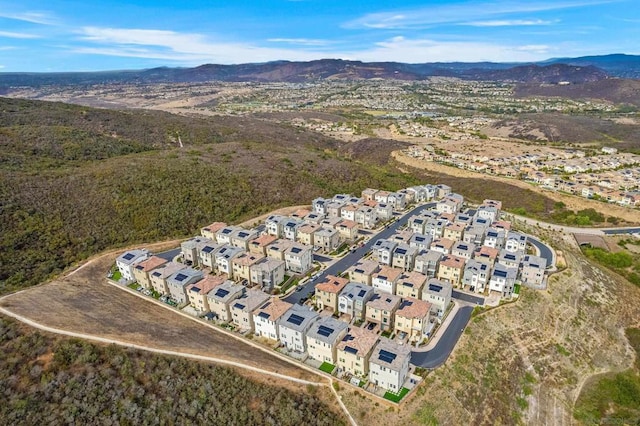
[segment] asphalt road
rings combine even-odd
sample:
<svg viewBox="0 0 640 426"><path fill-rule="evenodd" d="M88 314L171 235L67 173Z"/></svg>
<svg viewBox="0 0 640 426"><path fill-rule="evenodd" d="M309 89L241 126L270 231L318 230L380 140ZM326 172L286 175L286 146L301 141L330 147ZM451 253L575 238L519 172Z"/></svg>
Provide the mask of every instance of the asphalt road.
<svg viewBox="0 0 640 426"><path fill-rule="evenodd" d="M165 252L154 254L157 256L168 261L171 261L177 256L181 253L181 248L179 247L175 249L173 249Z"/></svg>
<svg viewBox="0 0 640 426"><path fill-rule="evenodd" d="M540 252L540 257L546 259L547 263L547 268L553 266L553 253L550 247L538 239L529 235L528 236L528 242L538 248Z"/></svg>
<svg viewBox="0 0 640 426"><path fill-rule="evenodd" d="M620 228L618 229L608 229L601 231L605 234L631 234L640 233L640 228Z"/></svg>
<svg viewBox="0 0 640 426"><path fill-rule="evenodd" d="M319 277L314 280L310 280L288 296L284 300L290 303L297 303L304 298L309 298L314 291L316 283L322 282L327 275L337 275L343 272L362 258L368 252L378 239L385 239L395 234L398 228L407 223L409 217L424 209L433 208L437 203L428 203L415 207L400 218L381 231L373 238L353 252L346 255L335 263L320 273Z"/></svg>
<svg viewBox="0 0 640 426"><path fill-rule="evenodd" d="M484 303L484 298L470 294L461 292L456 290L452 290L452 298L453 298L467 302L473 303L477 305L483 305Z"/></svg>
<svg viewBox="0 0 640 426"><path fill-rule="evenodd" d="M474 308L470 306L461 306L458 310L455 316L448 325L447 329L433 349L423 352L412 352L411 357L411 363L416 366L431 369L437 368L445 362L454 348L470 318Z"/></svg>

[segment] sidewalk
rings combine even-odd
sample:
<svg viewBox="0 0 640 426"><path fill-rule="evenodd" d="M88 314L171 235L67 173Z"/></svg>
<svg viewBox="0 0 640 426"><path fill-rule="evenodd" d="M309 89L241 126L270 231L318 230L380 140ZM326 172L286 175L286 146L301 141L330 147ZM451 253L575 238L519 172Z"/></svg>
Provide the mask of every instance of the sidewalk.
<svg viewBox="0 0 640 426"><path fill-rule="evenodd" d="M442 335L446 332L448 328L450 323L456 315L460 307L460 303L467 303L453 300L452 301L454 305L438 328L435 334L432 336L427 345L418 348L412 347L412 352L424 352L428 351L432 349L436 346L440 339Z"/></svg>

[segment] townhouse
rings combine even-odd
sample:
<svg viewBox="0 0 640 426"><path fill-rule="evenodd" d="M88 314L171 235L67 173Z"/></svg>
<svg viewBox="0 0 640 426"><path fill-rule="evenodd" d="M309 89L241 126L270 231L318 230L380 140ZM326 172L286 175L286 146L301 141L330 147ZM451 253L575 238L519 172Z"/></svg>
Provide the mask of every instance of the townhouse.
<svg viewBox="0 0 640 426"><path fill-rule="evenodd" d="M398 393L400 392L409 374L409 366L411 350L409 345L399 345L387 338L381 337L375 347L369 361L369 381L375 385L391 392Z"/></svg>
<svg viewBox="0 0 640 426"><path fill-rule="evenodd" d="M459 222L454 222L446 225L443 232L443 237L447 239L454 240L454 241L463 239L464 231L467 224Z"/></svg>
<svg viewBox="0 0 640 426"><path fill-rule="evenodd" d="M436 251L430 250L419 254L416 258L415 263L414 270L424 274L431 278L436 277L438 272L440 263L444 255Z"/></svg>
<svg viewBox="0 0 640 426"><path fill-rule="evenodd" d="M291 351L302 353L306 352L307 348L306 341L306 335L313 323L319 319L319 314L308 307L295 304L278 319L277 323L278 325L279 337L281 344Z"/></svg>
<svg viewBox="0 0 640 426"><path fill-rule="evenodd" d="M323 198L317 198L312 201L312 212L315 213L320 216L324 217L328 214L327 213L326 205L329 201Z"/></svg>
<svg viewBox="0 0 640 426"><path fill-rule="evenodd" d="M231 245L242 249L246 251L249 250L249 243L258 237L258 233L254 230L250 230L238 229L232 233L231 238Z"/></svg>
<svg viewBox="0 0 640 426"><path fill-rule="evenodd" d="M231 313L231 307L233 302L243 296L245 289L245 287L230 280L226 280L207 294L208 303L210 312L214 314L216 318L222 322L226 323L230 322L232 318Z"/></svg>
<svg viewBox="0 0 640 426"><path fill-rule="evenodd" d="M228 244L224 244L214 255L216 263L216 269L218 273L223 274L227 274L229 278L233 278L233 268L232 263L233 259L239 256L245 252L241 249Z"/></svg>
<svg viewBox="0 0 640 426"><path fill-rule="evenodd" d="M374 348L377 343L379 338L377 334L362 328L356 327L349 327L346 334L337 346L337 366L340 370L361 378L367 378L369 371L369 360Z"/></svg>
<svg viewBox="0 0 640 426"><path fill-rule="evenodd" d="M519 268L523 256L523 252L512 252L505 250L507 249L502 249L497 259L497 263L501 264L508 267L515 268Z"/></svg>
<svg viewBox="0 0 640 426"><path fill-rule="evenodd" d="M382 331L390 330L393 326L394 314L401 302L401 298L395 295L384 293L374 292L370 300L366 303L365 318L368 322L373 323L378 325Z"/></svg>
<svg viewBox="0 0 640 426"><path fill-rule="evenodd" d="M260 285L262 288L270 290L275 286L281 284L285 278L285 261L268 258L262 258L249 267L250 275L249 281L251 285Z"/></svg>
<svg viewBox="0 0 640 426"><path fill-rule="evenodd" d="M405 298L411 297L412 298L419 299L421 296L423 288L427 280L427 276L426 275L416 271L404 272L398 279L396 287L396 295Z"/></svg>
<svg viewBox="0 0 640 426"><path fill-rule="evenodd" d="M283 237L289 240L293 241L297 241L298 237L297 238L298 229L305 223L301 219L293 218L286 218L283 224Z"/></svg>
<svg viewBox="0 0 640 426"><path fill-rule="evenodd" d="M496 260L499 255L500 251L498 249L484 245L482 245L476 249L474 254L474 258L480 260L484 260L489 263L492 268Z"/></svg>
<svg viewBox="0 0 640 426"><path fill-rule="evenodd" d="M324 281L315 285L315 304L318 309L322 310L328 308L334 312L338 312L338 301L339 295L347 284L348 280L345 278L328 275Z"/></svg>
<svg viewBox="0 0 640 426"><path fill-rule="evenodd" d="M283 237L283 225L287 218L281 215L270 215L265 221L265 228L268 234L279 238Z"/></svg>
<svg viewBox="0 0 640 426"><path fill-rule="evenodd" d="M278 321L293 305L278 298L272 298L261 305L253 312L254 332L256 335L273 340L279 340L279 334Z"/></svg>
<svg viewBox="0 0 640 426"><path fill-rule="evenodd" d="M295 242L287 248L284 253L285 269L295 274L304 274L311 269L313 256L311 247Z"/></svg>
<svg viewBox="0 0 640 426"><path fill-rule="evenodd" d="M545 279L546 260L540 257L532 255L525 255L522 260L522 265L520 274L520 278L523 284L535 288L539 288L544 285Z"/></svg>
<svg viewBox="0 0 640 426"><path fill-rule="evenodd" d="M377 203L375 207L375 213L378 220L385 221L390 220L393 216L393 205L390 203Z"/></svg>
<svg viewBox="0 0 640 426"><path fill-rule="evenodd" d="M165 295L169 295L169 290L167 284L167 279L176 272L186 268L186 265L178 262L171 261L156 269L149 275L152 287L158 293Z"/></svg>
<svg viewBox="0 0 640 426"><path fill-rule="evenodd" d="M496 263L493 269L489 282L489 290L493 292L498 292L502 298L511 298L514 289L515 283L517 277L518 269L516 268L504 266L503 264Z"/></svg>
<svg viewBox="0 0 640 426"><path fill-rule="evenodd" d="M208 298L208 294L214 289L226 282L227 280L225 275L207 275L201 280L185 286L189 304L200 313L206 313L210 311L210 307Z"/></svg>
<svg viewBox="0 0 640 426"><path fill-rule="evenodd" d="M134 250L130 250L123 253L116 258L116 266L120 273L123 280L127 282L133 282L134 278L134 266L148 259L150 255L149 251L144 249L136 249Z"/></svg>
<svg viewBox="0 0 640 426"><path fill-rule="evenodd" d="M370 286L372 282L372 275L380 270L380 265L375 260L367 259L361 259L353 265L347 269L349 280L353 282L365 284Z"/></svg>
<svg viewBox="0 0 640 426"><path fill-rule="evenodd" d="M486 232L485 237L483 241L483 245L494 248L501 250L504 247L505 231L502 229L491 227L489 227Z"/></svg>
<svg viewBox="0 0 640 426"><path fill-rule="evenodd" d="M181 255L185 264L191 266L191 265L195 266L199 265L199 253L202 248L206 245L213 242L213 240L203 237L197 236L181 243Z"/></svg>
<svg viewBox="0 0 640 426"><path fill-rule="evenodd" d="M357 239L359 231L359 226L357 222L349 220L343 220L335 226L339 234L340 239L344 241L353 241Z"/></svg>
<svg viewBox="0 0 640 426"><path fill-rule="evenodd" d="M507 231L506 237L504 245L504 249L510 252L523 252L526 250L527 236L519 232L513 231Z"/></svg>
<svg viewBox="0 0 640 426"><path fill-rule="evenodd" d="M231 305L230 309L231 313L232 323L242 331L249 331L254 332L255 326L253 314L254 310L265 303L269 300L269 295L263 291L249 288L245 290L244 294L235 300Z"/></svg>
<svg viewBox="0 0 640 426"><path fill-rule="evenodd" d="M440 262L437 275L438 279L449 282L456 287L461 281L464 270L465 264L465 260L459 257L451 255L445 255Z"/></svg>
<svg viewBox="0 0 640 426"><path fill-rule="evenodd" d="M336 229L323 227L315 232L314 237L314 245L321 248L324 252L329 252L333 250L338 247L340 239L339 238L339 233Z"/></svg>
<svg viewBox="0 0 640 426"><path fill-rule="evenodd" d="M373 229L376 227L378 220L376 209L365 205L359 207L355 214L355 221L365 229Z"/></svg>
<svg viewBox="0 0 640 426"><path fill-rule="evenodd" d="M445 238L437 238L432 241L430 246L430 250L439 252L445 255L450 254L453 247L456 241Z"/></svg>
<svg viewBox="0 0 640 426"><path fill-rule="evenodd" d="M203 245L198 246L199 250L198 255L199 261L199 265L203 266L215 271L217 267L215 259L215 255L223 246L212 241L207 243Z"/></svg>
<svg viewBox="0 0 640 426"><path fill-rule="evenodd" d="M268 257L273 259L285 261L285 253L288 249L294 245L294 242L289 240L283 239L278 239L266 247L266 253Z"/></svg>
<svg viewBox="0 0 640 426"><path fill-rule="evenodd" d="M312 224L306 223L298 228L297 233L297 241L302 244L313 246L315 245L315 241L314 236L317 231L321 229L321 226L318 224Z"/></svg>
<svg viewBox="0 0 640 426"><path fill-rule="evenodd" d="M201 228L201 236L202 236L211 240L215 240L216 238L216 233L221 229L227 226L227 224L223 222L215 222L210 225Z"/></svg>
<svg viewBox="0 0 640 426"><path fill-rule="evenodd" d="M450 283L436 279L429 279L429 280L423 289L422 296L422 300L430 303L431 314L441 320L448 307L451 302L453 285Z"/></svg>
<svg viewBox="0 0 640 426"><path fill-rule="evenodd" d="M231 260L232 269L233 273L233 278L237 281L247 280L245 281L250 283L251 277L251 268L257 263L261 261L266 258L264 255L251 253L242 252Z"/></svg>
<svg viewBox="0 0 640 426"><path fill-rule="evenodd" d="M405 243L400 243L394 248L392 256L392 266L399 269L406 271L411 271L414 267L415 259L418 253L418 249L409 245Z"/></svg>
<svg viewBox="0 0 640 426"><path fill-rule="evenodd" d="M392 263L393 251L397 245L397 243L393 241L385 239L378 239L375 243L372 248L372 252L373 254L372 258L382 265L391 265Z"/></svg>
<svg viewBox="0 0 640 426"><path fill-rule="evenodd" d="M417 249L418 253L429 250L432 240L431 236L424 234L414 232L409 240L409 246ZM414 261L415 263L415 258Z"/></svg>
<svg viewBox="0 0 640 426"><path fill-rule="evenodd" d="M186 287L190 284L197 282L203 279L203 272L190 267L186 267L168 277L166 281L167 286L171 298L179 304L183 304L188 302L188 297Z"/></svg>
<svg viewBox="0 0 640 426"><path fill-rule="evenodd" d="M242 229L236 226L229 226L229 225L219 229L216 233L216 243L221 244L231 245L232 239L233 234Z"/></svg>
<svg viewBox="0 0 640 426"><path fill-rule="evenodd" d="M277 239L277 237L272 235L264 234L249 242L249 252L251 253L258 254L267 255L267 248L270 244L274 243Z"/></svg>
<svg viewBox="0 0 640 426"><path fill-rule="evenodd" d="M374 293L373 287L360 283L348 282L338 296L338 311L343 314L347 314L351 320L358 320L362 321L365 317L366 303L370 300Z"/></svg>
<svg viewBox="0 0 640 426"><path fill-rule="evenodd" d="M348 324L332 317L323 316L313 323L306 335L307 351L309 357L317 361L330 363L335 365L337 358L337 346L347 333Z"/></svg>
<svg viewBox="0 0 640 426"><path fill-rule="evenodd" d="M413 298L404 298L395 313L394 322L394 328L396 333L405 333L408 337L409 342L413 343L420 342L428 336L432 326L429 320L431 309L431 303Z"/></svg>
<svg viewBox="0 0 640 426"><path fill-rule="evenodd" d="M133 277L135 281L146 289L152 288L150 277L150 273L156 269L164 265L168 262L167 260L157 256L151 256L151 257L135 265L133 269Z"/></svg>
<svg viewBox="0 0 640 426"><path fill-rule="evenodd" d="M462 288L469 291L480 293L484 291L488 284L491 272L491 264L489 260L478 258L474 258L466 262L462 280Z"/></svg>
<svg viewBox="0 0 640 426"><path fill-rule="evenodd" d="M463 258L468 261L469 259L473 258L476 249L476 245L472 243L468 243L461 241L456 241L452 248L451 253L452 255L457 256Z"/></svg>
<svg viewBox="0 0 640 426"><path fill-rule="evenodd" d="M381 292L392 294L396 294L396 286L397 282L401 275L403 271L402 269L395 268L387 266L382 266L379 272L374 273L372 277L372 287L377 290Z"/></svg>

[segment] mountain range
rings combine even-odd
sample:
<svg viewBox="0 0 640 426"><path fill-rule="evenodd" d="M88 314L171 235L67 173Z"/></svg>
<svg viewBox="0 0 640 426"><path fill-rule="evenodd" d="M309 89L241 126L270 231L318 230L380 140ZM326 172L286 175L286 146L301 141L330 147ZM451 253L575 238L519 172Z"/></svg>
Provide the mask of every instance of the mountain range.
<svg viewBox="0 0 640 426"><path fill-rule="evenodd" d="M329 79L397 79L410 81L423 80L432 76L454 77L470 80L500 81L524 83L584 83L598 81L613 77L622 78L640 79L640 56L620 54L598 56L588 56L576 58L557 58L535 63L494 63L490 62L470 63L461 62L412 64L393 62L365 62L336 59L324 59L305 62L280 61L231 65L207 64L191 68L158 67L153 69L92 72L45 73L0 73L0 91L17 86L72 85L118 83L199 83L208 81L289 82L308 82Z"/></svg>

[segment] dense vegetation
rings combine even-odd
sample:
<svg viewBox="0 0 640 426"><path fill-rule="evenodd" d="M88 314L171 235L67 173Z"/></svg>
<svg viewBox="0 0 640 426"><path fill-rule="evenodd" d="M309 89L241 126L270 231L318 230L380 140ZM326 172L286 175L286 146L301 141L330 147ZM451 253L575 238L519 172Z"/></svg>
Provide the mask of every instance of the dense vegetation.
<svg viewBox="0 0 640 426"><path fill-rule="evenodd" d="M419 183L416 178L396 171L391 166L366 164L337 155L336 141L317 134L275 125L258 120L236 119L212 120L180 117L162 113L105 111L61 104L0 99L0 193L0 293L35 284L106 248L192 235L201 227L215 220L234 222L260 214L279 206L309 203L314 197L342 192L358 193L367 186L396 189ZM181 132L184 149L171 142L172 127L187 126Z"/></svg>
<svg viewBox="0 0 640 426"><path fill-rule="evenodd" d="M627 337L636 354L636 359L634 367L623 372L607 374L597 378L590 383L586 384L576 403L575 417L585 423L590 424L640 424L640 328L627 328L626 333Z"/></svg>
<svg viewBox="0 0 640 426"><path fill-rule="evenodd" d="M75 339L55 339L37 332L27 332L13 321L0 317L0 399L0 424L219 424L232 425L267 424L290 425L333 425L342 423L342 419L316 398L304 392L296 392L252 381L237 374L233 370L188 360L121 348L117 346L99 346Z"/></svg>
<svg viewBox="0 0 640 426"><path fill-rule="evenodd" d="M583 246L582 251L588 258L593 259L602 265L620 274L633 284L640 286L640 256L627 250L612 252L597 247ZM618 244L624 248L626 244L640 245L640 242L634 239L623 240Z"/></svg>

